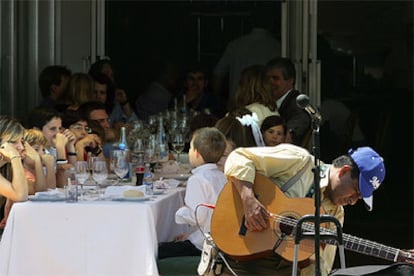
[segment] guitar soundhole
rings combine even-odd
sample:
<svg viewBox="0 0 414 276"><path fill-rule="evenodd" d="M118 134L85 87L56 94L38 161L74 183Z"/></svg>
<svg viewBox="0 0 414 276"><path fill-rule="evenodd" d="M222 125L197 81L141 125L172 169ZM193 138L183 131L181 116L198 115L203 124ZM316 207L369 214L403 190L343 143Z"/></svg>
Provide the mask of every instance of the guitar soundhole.
<svg viewBox="0 0 414 276"><path fill-rule="evenodd" d="M296 225L291 225L293 224L289 222L295 219L292 217L286 217L279 221L279 227L280 231L286 235L292 235L292 234L294 230L294 226Z"/></svg>

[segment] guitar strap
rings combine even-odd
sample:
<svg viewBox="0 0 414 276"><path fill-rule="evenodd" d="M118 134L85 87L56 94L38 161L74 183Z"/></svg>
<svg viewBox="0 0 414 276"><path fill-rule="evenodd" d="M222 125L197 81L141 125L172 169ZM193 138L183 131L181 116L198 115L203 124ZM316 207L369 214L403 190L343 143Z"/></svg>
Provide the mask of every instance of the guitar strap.
<svg viewBox="0 0 414 276"><path fill-rule="evenodd" d="M321 165L320 168L321 178L327 177L326 176L326 172L329 168L329 165L325 164L323 165ZM305 197L312 198L315 192L315 183L313 182L308 192Z"/></svg>
<svg viewBox="0 0 414 276"><path fill-rule="evenodd" d="M310 166L311 162L311 160L313 159L309 158L306 164L302 167L297 174L292 177L280 188L283 193L285 193L293 184L297 182L307 168Z"/></svg>

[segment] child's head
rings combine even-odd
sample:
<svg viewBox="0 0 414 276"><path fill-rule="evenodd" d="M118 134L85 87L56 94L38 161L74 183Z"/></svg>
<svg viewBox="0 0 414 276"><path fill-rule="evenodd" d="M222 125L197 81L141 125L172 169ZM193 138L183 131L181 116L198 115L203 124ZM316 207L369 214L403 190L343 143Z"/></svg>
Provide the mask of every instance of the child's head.
<svg viewBox="0 0 414 276"><path fill-rule="evenodd" d="M265 118L262 124L261 129L264 141L266 146L274 146L285 142L286 138L286 133L287 129L284 121L280 116L274 115L273 116L269 116Z"/></svg>
<svg viewBox="0 0 414 276"><path fill-rule="evenodd" d="M190 162L193 166L198 166L207 163L217 163L220 159L226 147L226 141L225 137L217 128L211 127L205 127L199 129L194 132L190 144L189 156Z"/></svg>
<svg viewBox="0 0 414 276"><path fill-rule="evenodd" d="M39 154L43 154L44 152L44 148L45 148L47 144L47 140L46 138L40 130L36 129L26 129L24 132L23 140L26 142L36 150Z"/></svg>

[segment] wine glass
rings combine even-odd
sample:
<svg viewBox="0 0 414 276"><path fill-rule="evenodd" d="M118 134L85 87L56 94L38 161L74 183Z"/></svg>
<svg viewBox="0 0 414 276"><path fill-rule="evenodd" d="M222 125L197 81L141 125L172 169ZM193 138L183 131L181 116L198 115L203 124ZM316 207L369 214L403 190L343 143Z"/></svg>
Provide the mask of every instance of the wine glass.
<svg viewBox="0 0 414 276"><path fill-rule="evenodd" d="M173 151L177 153L177 162L180 163L180 153L184 150L185 146L185 141L184 136L185 135L180 132L173 132L171 136L171 143Z"/></svg>
<svg viewBox="0 0 414 276"><path fill-rule="evenodd" d="M106 162L104 161L98 160L100 161L95 160L95 161L93 164L93 178L98 184L102 184L103 181L107 178L108 174L107 168L106 166Z"/></svg>
<svg viewBox="0 0 414 276"><path fill-rule="evenodd" d="M133 151L134 155L138 156L140 153L144 154L145 148L144 142L142 138L137 138L135 142L134 143Z"/></svg>
<svg viewBox="0 0 414 276"><path fill-rule="evenodd" d="M94 180L95 180L97 187L98 188L100 197L103 197L103 189L105 186L104 181L107 177L108 175L108 171L106 166L106 162L101 160L95 160L93 164L92 171L92 175Z"/></svg>
<svg viewBox="0 0 414 276"><path fill-rule="evenodd" d="M111 165L113 170L118 177L120 182L127 174L129 169L129 164L128 159L127 152L122 150L113 150L111 153Z"/></svg>
<svg viewBox="0 0 414 276"><path fill-rule="evenodd" d="M149 136L147 141L144 146L144 161L149 163L154 164L157 160L157 146L156 135L153 134Z"/></svg>
<svg viewBox="0 0 414 276"><path fill-rule="evenodd" d="M88 163L85 161L77 161L75 165L75 175L77 180L81 186L81 194L83 191L83 186L85 182L88 178L90 174L89 171Z"/></svg>
<svg viewBox="0 0 414 276"><path fill-rule="evenodd" d="M93 170L93 164L94 162L97 157L94 157L92 153L93 152L88 152L88 154L87 161L84 162L87 162L88 172L89 170L89 175L86 181L87 183L91 183L96 184L96 180L95 182L92 176Z"/></svg>

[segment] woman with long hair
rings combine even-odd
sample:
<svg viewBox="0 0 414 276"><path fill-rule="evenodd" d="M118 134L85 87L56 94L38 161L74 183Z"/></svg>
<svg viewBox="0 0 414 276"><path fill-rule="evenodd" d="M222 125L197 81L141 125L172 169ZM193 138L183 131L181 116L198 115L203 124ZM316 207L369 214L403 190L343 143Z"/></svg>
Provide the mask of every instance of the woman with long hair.
<svg viewBox="0 0 414 276"><path fill-rule="evenodd" d="M28 194L28 186L22 162L22 153L24 150L23 140L24 128L17 120L8 116L0 116L0 195L1 195L14 201L22 201L27 200Z"/></svg>

